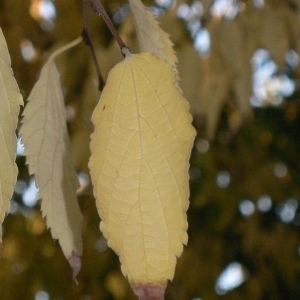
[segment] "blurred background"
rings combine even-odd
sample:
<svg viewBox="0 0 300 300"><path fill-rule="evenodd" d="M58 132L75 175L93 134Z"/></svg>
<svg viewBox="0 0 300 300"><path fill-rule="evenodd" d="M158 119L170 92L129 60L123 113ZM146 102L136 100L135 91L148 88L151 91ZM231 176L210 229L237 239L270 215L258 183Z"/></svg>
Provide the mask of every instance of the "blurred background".
<svg viewBox="0 0 300 300"><path fill-rule="evenodd" d="M170 35L179 59L178 67L184 94L190 103L197 134L191 158L190 179L191 195L188 213L189 225L189 242L178 262L174 279L168 286L165 299L190 300L300 300L300 242L299 237L300 215L299 205L300 193L300 81L300 1L296 0L149 0L144 2L160 21L162 26ZM62 55L56 60L65 94L67 118L72 148L72 155L81 185L78 196L83 215L83 238L84 246L81 271L78 277L78 286L73 282L70 268L57 242L53 241L41 215L34 178L29 177L21 142L18 138L17 162L20 170L9 214L5 220L2 256L0 263L0 298L4 300L70 300L109 300L136 299L121 272L118 258L108 247L99 230L99 222L88 174L89 136L92 131L90 116L99 96L94 68L88 48L82 44ZM10 51L15 76L25 100L38 77L41 67L51 52L79 36L82 30L82 0L0 0L0 23ZM101 19L89 9L89 29L103 76L123 57ZM103 4L126 42L133 52L139 52L128 2L124 0L102 0Z"/></svg>

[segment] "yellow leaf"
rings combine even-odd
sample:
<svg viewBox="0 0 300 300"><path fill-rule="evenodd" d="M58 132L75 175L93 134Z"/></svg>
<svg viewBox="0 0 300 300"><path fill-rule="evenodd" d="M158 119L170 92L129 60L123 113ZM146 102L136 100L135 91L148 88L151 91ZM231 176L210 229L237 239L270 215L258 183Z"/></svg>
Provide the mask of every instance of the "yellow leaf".
<svg viewBox="0 0 300 300"><path fill-rule="evenodd" d="M154 18L151 12L147 10L140 0L129 0L130 5L135 21L136 28L140 49L141 52L148 52L156 54L160 58L164 59L169 62L171 66L173 66L175 71L175 69L178 61L173 49L173 44L170 40L168 34L161 29L158 23Z"/></svg>
<svg viewBox="0 0 300 300"><path fill-rule="evenodd" d="M59 78L59 74L55 65L54 59L57 54L66 49L64 48L53 55L42 68L39 80L38 80L28 98L28 102L24 110L23 115L22 126L20 132L25 148L25 152L30 174L34 174L40 198L42 198L41 208L53 238L58 240L65 255L73 269L73 276L75 277L79 271L81 263L82 246L81 229L81 225L82 217L76 195L76 191L79 186L78 179L71 160L70 153L70 149L66 121L64 101ZM72 47L82 39L75 41L66 47Z"/></svg>
<svg viewBox="0 0 300 300"><path fill-rule="evenodd" d="M2 241L2 224L6 214L10 208L10 200L12 196L14 188L17 178L18 170L15 163L17 142L15 132L18 121L18 116L20 109L20 105L23 105L23 99L21 95L16 81L13 75L10 58L8 51L6 42L1 29L0 30L0 97L1 101L0 116L0 244Z"/></svg>
<svg viewBox="0 0 300 300"><path fill-rule="evenodd" d="M112 248L120 257L123 274L127 276L137 295L143 295L152 289L152 293L158 292L162 298L167 280L173 278L177 257L182 253L183 245L187 243L187 222L186 213L189 195L188 176L189 158L196 130L191 125L191 116L188 111L189 106L177 86L176 76L167 62L150 53L143 53L138 55L127 54L126 59L114 67L108 77L107 83L92 117L95 129L91 137L91 150L92 154L89 164L98 210L102 220L100 227Z"/></svg>

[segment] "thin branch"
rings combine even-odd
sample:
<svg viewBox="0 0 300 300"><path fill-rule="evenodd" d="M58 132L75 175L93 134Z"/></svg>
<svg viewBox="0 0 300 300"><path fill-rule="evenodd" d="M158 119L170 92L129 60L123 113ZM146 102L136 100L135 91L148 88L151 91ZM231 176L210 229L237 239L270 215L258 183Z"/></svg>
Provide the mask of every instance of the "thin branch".
<svg viewBox="0 0 300 300"><path fill-rule="evenodd" d="M87 30L88 28L88 1L90 0L83 0L83 28Z"/></svg>
<svg viewBox="0 0 300 300"><path fill-rule="evenodd" d="M124 57L123 49L125 48L129 49L125 43L119 35L115 27L109 17L104 8L99 0L90 0L91 6L92 7L94 12L99 16L101 16L116 40L123 55Z"/></svg>
<svg viewBox="0 0 300 300"><path fill-rule="evenodd" d="M92 57L95 67L98 79L99 85L98 87L99 91L102 91L105 85L105 81L104 80L98 63L93 45L91 40L89 34L88 30L85 28L83 28L82 35L83 41L85 44L85 45L89 47Z"/></svg>
<svg viewBox="0 0 300 300"><path fill-rule="evenodd" d="M89 47L91 54L95 67L98 79L98 80L99 85L97 90L102 91L105 85L105 82L102 75L96 56L92 41L91 40L88 29L88 0L83 0L83 23L82 38L85 45Z"/></svg>

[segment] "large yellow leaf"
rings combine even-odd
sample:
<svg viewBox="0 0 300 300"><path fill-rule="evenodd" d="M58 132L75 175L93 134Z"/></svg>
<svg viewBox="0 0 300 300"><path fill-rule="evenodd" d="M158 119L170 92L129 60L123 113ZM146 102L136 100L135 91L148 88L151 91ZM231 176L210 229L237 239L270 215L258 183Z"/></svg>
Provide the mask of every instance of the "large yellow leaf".
<svg viewBox="0 0 300 300"><path fill-rule="evenodd" d="M146 9L140 0L129 0L130 5L135 21L137 35L141 52L148 52L156 54L160 58L164 59L167 61L175 68L178 61L173 49L173 44L170 40L168 34L161 29L158 23L154 18L152 13Z"/></svg>
<svg viewBox="0 0 300 300"><path fill-rule="evenodd" d="M17 142L15 132L17 125L20 106L24 103L12 71L10 57L8 51L6 42L1 29L0 30L0 243L2 243L2 225L5 215L10 210L10 200L13 193L15 183L17 178L18 170L15 163Z"/></svg>
<svg viewBox="0 0 300 300"><path fill-rule="evenodd" d="M76 276L80 269L82 249L81 226L82 217L76 195L76 191L79 186L77 176L71 161L66 121L64 101L59 78L59 74L55 65L54 58L62 50L58 50L47 62L43 67L39 79L35 85L28 98L28 102L24 110L23 115L22 126L20 132L25 148L26 159L29 166L30 174L34 174L37 188L39 188L39 195L42 200L41 207L43 214L46 218L47 225L51 230L52 237L58 240L65 255L73 269L73 275ZM68 46L72 46L77 43L73 43Z"/></svg>
<svg viewBox="0 0 300 300"><path fill-rule="evenodd" d="M189 158L195 133L194 129L191 125L191 116L188 111L189 106L177 86L176 76L167 62L150 53L127 54L125 60L114 67L108 77L107 83L92 117L96 129L91 138L91 149L92 155L89 163L97 206L102 221L100 227L112 248L120 257L123 272L128 278L136 294L140 296L159 294L162 300L167 280L173 278L176 260L183 250L182 244L187 244L187 222L186 213L189 195L188 176Z"/></svg>

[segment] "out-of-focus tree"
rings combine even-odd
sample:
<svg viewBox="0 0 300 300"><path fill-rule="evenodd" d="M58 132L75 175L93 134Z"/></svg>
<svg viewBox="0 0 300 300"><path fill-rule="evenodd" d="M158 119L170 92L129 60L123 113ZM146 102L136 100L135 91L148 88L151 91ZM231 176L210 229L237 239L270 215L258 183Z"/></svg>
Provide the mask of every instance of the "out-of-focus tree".
<svg viewBox="0 0 300 300"><path fill-rule="evenodd" d="M184 95L190 103L197 135L192 155L190 172L191 204L188 212L189 222L189 243L178 262L174 280L167 289L166 299L250 299L300 299L299 276L299 236L300 216L298 209L300 194L300 148L299 85L300 25L299 16L300 2L295 0L254 0L152 1L144 1L157 14L163 28L170 34L179 59L178 69ZM20 172L13 199L11 211L4 224L4 246L0 263L0 299L135 299L128 284L121 274L118 259L108 247L99 230L99 222L88 176L89 142L92 129L90 117L99 96L96 85L93 80L96 76L88 49L82 45L63 55L57 62L65 90L67 113L73 160L83 186L79 196L81 208L84 215L83 228L84 249L82 270L78 277L78 286L73 283L70 269L59 248L52 240L35 202L35 192L21 152L17 159ZM47 0L1 0L0 5L0 24L8 44L14 72L24 98L28 96L44 61L54 49L80 35L82 28L82 0L51 1ZM89 26L101 70L105 78L110 69L123 58L101 19L90 11ZM138 51L136 36L127 1L107 0L102 2L113 19L121 34L133 51Z"/></svg>

